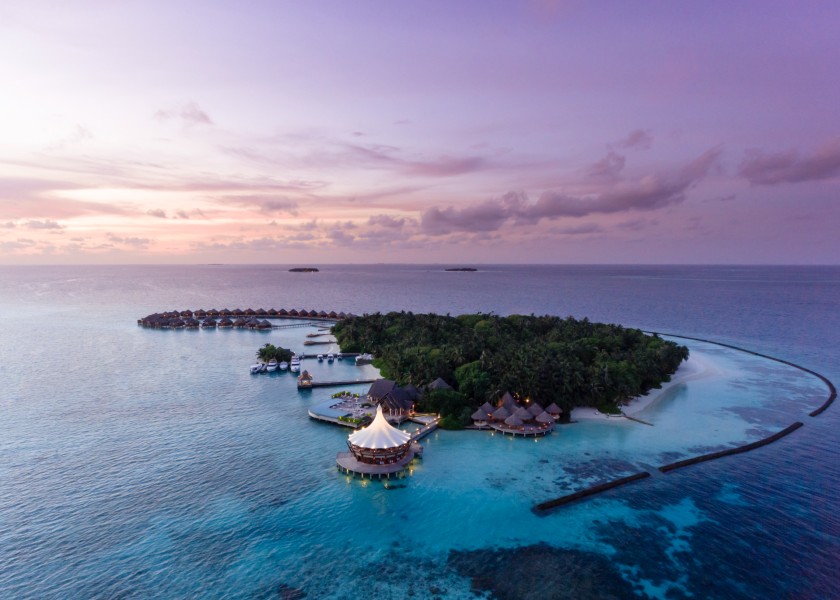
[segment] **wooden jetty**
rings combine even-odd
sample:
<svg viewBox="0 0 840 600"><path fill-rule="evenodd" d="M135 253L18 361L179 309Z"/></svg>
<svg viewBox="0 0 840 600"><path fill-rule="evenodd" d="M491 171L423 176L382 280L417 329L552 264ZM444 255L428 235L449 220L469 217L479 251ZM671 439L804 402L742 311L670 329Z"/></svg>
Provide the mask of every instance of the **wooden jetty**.
<svg viewBox="0 0 840 600"><path fill-rule="evenodd" d="M377 379L362 379L360 380L323 381L321 382L315 381L311 381L304 385L298 385L298 389L308 389L322 387L334 387L373 383Z"/></svg>

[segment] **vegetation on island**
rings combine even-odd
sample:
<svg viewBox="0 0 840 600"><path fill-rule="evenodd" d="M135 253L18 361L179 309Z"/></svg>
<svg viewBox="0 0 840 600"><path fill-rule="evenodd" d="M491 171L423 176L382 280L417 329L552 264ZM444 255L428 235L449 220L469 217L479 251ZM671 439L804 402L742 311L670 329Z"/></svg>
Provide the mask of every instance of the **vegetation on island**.
<svg viewBox="0 0 840 600"><path fill-rule="evenodd" d="M439 412L450 426L468 423L471 413L486 401L494 404L506 391L521 399L538 402L545 407L553 402L563 409L563 419L567 421L574 406L592 406L613 413L623 401L661 386L688 356L687 347L619 325L595 323L570 317L476 314L457 316L393 312L386 314L377 313L348 319L335 324L333 332L343 352L373 352L376 357L373 363L384 377L421 388L440 377L454 389L428 389L418 404L418 411Z"/></svg>
<svg viewBox="0 0 840 600"><path fill-rule="evenodd" d="M277 362L290 362L293 355L293 352L289 349L272 345L273 344L267 343L258 349L256 353L257 358L258 358L264 362L267 362L274 358Z"/></svg>
<svg viewBox="0 0 840 600"><path fill-rule="evenodd" d="M295 272L310 273L319 272L319 268L309 267L295 267L297 268L293 268L289 269L289 272Z"/></svg>

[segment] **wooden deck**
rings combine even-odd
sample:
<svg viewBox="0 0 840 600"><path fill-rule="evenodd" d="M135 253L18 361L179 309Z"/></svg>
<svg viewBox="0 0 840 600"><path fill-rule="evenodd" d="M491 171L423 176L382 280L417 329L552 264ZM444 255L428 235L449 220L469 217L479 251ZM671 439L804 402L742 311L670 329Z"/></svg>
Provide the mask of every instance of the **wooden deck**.
<svg viewBox="0 0 840 600"><path fill-rule="evenodd" d="M412 444L410 449L404 458L395 463L384 465L363 463L357 460L351 452L339 452L336 457L337 468L343 473L356 476L379 479L403 476L405 470L414 458L422 453L422 448L417 444Z"/></svg>

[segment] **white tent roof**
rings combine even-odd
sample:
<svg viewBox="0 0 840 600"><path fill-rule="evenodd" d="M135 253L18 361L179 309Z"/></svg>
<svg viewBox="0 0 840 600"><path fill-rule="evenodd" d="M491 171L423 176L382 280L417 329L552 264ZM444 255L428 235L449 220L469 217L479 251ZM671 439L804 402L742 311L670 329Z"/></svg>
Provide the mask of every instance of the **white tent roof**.
<svg viewBox="0 0 840 600"><path fill-rule="evenodd" d="M398 447L408 442L410 438L409 434L394 427L384 418L381 406L378 406L376 415L372 423L367 427L353 433L349 436L349 440L353 445L364 448L373 449L384 449Z"/></svg>

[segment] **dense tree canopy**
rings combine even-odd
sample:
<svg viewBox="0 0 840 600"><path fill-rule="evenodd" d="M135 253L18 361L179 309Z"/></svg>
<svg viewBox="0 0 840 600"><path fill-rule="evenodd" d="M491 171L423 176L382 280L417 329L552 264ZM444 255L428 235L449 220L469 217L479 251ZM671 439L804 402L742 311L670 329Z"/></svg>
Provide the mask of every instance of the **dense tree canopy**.
<svg viewBox="0 0 840 600"><path fill-rule="evenodd" d="M275 359L279 362L286 362L290 361L293 354L291 350L270 344L271 343L267 343L256 351L256 357L263 361L267 362L272 359Z"/></svg>
<svg viewBox="0 0 840 600"><path fill-rule="evenodd" d="M457 395L431 396L426 402L436 404L426 408L454 418L463 418L467 408L476 407L485 401L495 402L507 390L519 398L535 400L545 406L554 401L567 415L573 406L594 406L608 408L657 386L668 379L688 356L687 347L619 325L594 323L569 317L469 314L456 317L405 312L352 317L336 324L333 331L343 351L373 352L382 375L404 384L424 385L440 377L455 388Z"/></svg>

